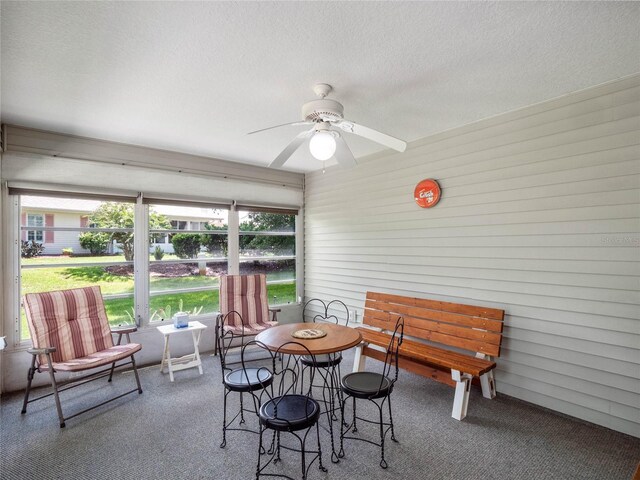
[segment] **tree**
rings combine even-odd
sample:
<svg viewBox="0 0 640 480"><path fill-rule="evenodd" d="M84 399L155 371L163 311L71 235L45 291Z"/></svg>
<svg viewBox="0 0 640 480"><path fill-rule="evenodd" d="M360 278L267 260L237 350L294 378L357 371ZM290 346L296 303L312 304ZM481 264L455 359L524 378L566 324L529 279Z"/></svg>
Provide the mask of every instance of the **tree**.
<svg viewBox="0 0 640 480"><path fill-rule="evenodd" d="M228 255L228 239L227 235L211 234L201 234L201 243L209 253L214 254L220 251L224 257ZM223 231L228 230L228 225L217 226L206 223L204 226L206 230Z"/></svg>
<svg viewBox="0 0 640 480"><path fill-rule="evenodd" d="M126 229L133 229L134 225L134 208L133 204L127 203L103 202L90 216L90 222L95 224L99 228ZM133 232L123 232L109 232L110 240L115 240L118 247L122 250L127 261L132 261L134 257L134 236ZM149 211L149 228L154 230L159 229L171 229L170 223L165 216L151 210Z"/></svg>
<svg viewBox="0 0 640 480"><path fill-rule="evenodd" d="M260 231L283 232L291 232L295 231L295 216L270 213L250 213L247 218L240 226L240 231ZM287 251L295 251L295 236L282 236L240 235L240 249L259 249L264 250Z"/></svg>

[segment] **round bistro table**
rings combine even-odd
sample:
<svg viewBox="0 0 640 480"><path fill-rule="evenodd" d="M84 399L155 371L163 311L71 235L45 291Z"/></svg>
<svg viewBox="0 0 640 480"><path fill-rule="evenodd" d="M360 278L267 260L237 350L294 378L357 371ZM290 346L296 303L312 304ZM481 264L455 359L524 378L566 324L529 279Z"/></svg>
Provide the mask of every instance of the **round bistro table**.
<svg viewBox="0 0 640 480"><path fill-rule="evenodd" d="M274 351L278 349L288 342L296 342L301 344L308 348L311 354L316 355L334 353L349 349L361 343L362 339L361 333L356 329L340 325L329 323L293 323L291 324L281 324L262 331L254 338L258 341L262 343L270 350ZM316 329L328 332L324 337L311 339L305 338L298 338L291 336L295 331L308 329ZM304 355L308 352L296 345L291 344L279 349L283 353L297 355Z"/></svg>

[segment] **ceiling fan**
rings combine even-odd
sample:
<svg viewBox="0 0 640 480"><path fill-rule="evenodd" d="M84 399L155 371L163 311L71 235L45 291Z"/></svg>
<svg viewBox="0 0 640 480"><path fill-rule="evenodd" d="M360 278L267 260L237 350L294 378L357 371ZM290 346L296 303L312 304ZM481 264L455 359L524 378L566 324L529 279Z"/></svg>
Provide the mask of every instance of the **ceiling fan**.
<svg viewBox="0 0 640 480"><path fill-rule="evenodd" d="M280 168L299 147L309 139L309 150L313 157L324 162L334 157L340 166L345 167L355 166L356 162L354 157L343 137L342 132L353 133L400 152L404 152L406 148L406 142L343 118L344 106L337 101L326 98L333 88L327 84L316 84L313 89L319 98L306 103L302 106L302 121L274 126L250 132L249 135L284 126L291 126L314 125L311 129L299 133L269 165L269 167Z"/></svg>

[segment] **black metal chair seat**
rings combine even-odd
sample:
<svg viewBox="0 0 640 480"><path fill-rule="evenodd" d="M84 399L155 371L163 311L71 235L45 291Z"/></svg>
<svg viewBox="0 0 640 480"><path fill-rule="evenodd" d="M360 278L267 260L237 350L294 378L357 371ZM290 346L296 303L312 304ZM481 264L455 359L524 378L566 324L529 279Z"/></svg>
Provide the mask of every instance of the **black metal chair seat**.
<svg viewBox="0 0 640 480"><path fill-rule="evenodd" d="M264 403L260 408L259 415L261 424L270 429L278 431L296 431L311 427L317 422L320 414L320 407L317 401L305 395L288 394L280 397L276 397ZM277 407L277 417L275 413Z"/></svg>
<svg viewBox="0 0 640 480"><path fill-rule="evenodd" d="M225 374L224 383L229 390L237 392L251 392L265 388L271 384L273 380L273 377L270 371L265 368L248 368L244 370L240 368Z"/></svg>
<svg viewBox="0 0 640 480"><path fill-rule="evenodd" d="M353 397L360 398L381 398L390 394L393 388L393 382L387 377L379 373L373 372L365 372L354 372L344 376L341 383L344 393Z"/></svg>
<svg viewBox="0 0 640 480"><path fill-rule="evenodd" d="M304 366L320 368L329 368L337 365L341 363L342 359L342 356L339 352L334 354L324 354L315 356L315 363L311 357L305 356L301 356L301 362Z"/></svg>

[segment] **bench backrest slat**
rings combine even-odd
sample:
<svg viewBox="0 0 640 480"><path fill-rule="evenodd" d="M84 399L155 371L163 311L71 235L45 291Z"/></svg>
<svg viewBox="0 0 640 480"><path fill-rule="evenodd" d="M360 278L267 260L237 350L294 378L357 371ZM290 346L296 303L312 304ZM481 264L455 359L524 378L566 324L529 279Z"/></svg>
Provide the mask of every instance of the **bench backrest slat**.
<svg viewBox="0 0 640 480"><path fill-rule="evenodd" d="M405 334L441 344L464 349L473 352L479 352L493 356L499 356L502 337L504 311L496 309L416 298L373 292L367 292L363 322L368 325L387 330L392 329L398 316L403 316L405 323Z"/></svg>

